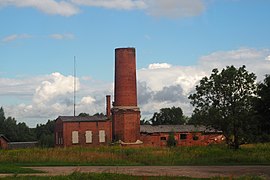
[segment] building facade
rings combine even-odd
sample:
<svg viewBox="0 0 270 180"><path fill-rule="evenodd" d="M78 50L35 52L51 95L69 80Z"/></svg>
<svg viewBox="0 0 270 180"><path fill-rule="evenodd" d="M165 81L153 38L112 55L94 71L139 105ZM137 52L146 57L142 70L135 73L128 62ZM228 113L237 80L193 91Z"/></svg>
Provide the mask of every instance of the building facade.
<svg viewBox="0 0 270 180"><path fill-rule="evenodd" d="M8 149L8 147L9 139L8 139L2 134L0 134L0 149Z"/></svg>

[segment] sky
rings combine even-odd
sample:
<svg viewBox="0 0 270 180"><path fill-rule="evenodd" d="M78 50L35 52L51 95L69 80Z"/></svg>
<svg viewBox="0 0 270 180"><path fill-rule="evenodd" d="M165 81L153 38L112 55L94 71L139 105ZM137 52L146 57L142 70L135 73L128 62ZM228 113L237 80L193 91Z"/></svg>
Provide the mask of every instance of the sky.
<svg viewBox="0 0 270 180"><path fill-rule="evenodd" d="M121 47L136 47L138 100L142 118L148 119L162 108L175 106L183 109L185 115L190 116L192 112L192 107L187 97L193 92L200 79L211 74L213 68L221 69L231 65L238 67L245 65L247 70L256 74L258 83L264 79L265 74L270 74L270 0L264 0L41 0L0 0L0 105L4 108L6 116L12 116L19 122L24 122L31 127L46 123L48 119L54 120L60 115L73 115L73 73L74 56L76 57L77 83L77 106L76 110L77 114L81 112L92 114L99 112L105 112L105 96L109 93L113 97L114 75L114 49Z"/></svg>

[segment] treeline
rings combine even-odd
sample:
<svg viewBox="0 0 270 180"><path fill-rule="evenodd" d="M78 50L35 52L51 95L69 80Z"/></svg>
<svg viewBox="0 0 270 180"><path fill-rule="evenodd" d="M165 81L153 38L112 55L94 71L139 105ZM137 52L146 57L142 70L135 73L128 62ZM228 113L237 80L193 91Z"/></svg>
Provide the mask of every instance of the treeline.
<svg viewBox="0 0 270 180"><path fill-rule="evenodd" d="M6 118L5 115L3 107L1 107L0 110L0 134L2 134L6 137L12 142L20 142L33 141L37 141L39 142L39 146L44 147L53 147L54 145L54 125L55 121L47 120L49 121L45 124L39 124L34 128L30 128L23 122L19 122L18 124L15 118L11 117Z"/></svg>

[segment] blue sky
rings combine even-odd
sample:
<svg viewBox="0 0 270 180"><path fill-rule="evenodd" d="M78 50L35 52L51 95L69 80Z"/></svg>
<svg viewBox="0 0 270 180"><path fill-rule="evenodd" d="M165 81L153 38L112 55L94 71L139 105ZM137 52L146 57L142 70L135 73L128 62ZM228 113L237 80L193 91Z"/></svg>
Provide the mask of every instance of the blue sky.
<svg viewBox="0 0 270 180"><path fill-rule="evenodd" d="M19 121L25 121L28 125L33 126L38 123L43 123L50 119L54 119L59 115L71 115L72 109L72 89L73 57L76 56L78 76L78 111L92 113L104 111L105 94L113 94L114 54L114 49L118 47L135 47L137 52L138 86L139 101L143 116L147 118L156 111L163 107L180 106L188 116L192 113L192 109L187 98L200 78L210 74L212 68L223 68L227 65L247 65L247 69L258 74L258 80L263 79L263 75L270 72L270 10L270 1L265 0L145 0L44 0L0 0L0 20L1 24L0 37L0 106L4 107L7 115L15 117Z"/></svg>

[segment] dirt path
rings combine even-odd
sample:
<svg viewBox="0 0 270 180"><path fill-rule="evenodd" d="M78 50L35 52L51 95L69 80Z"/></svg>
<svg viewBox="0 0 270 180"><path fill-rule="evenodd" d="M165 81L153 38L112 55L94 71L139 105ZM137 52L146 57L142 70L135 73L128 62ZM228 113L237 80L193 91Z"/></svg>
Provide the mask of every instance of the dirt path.
<svg viewBox="0 0 270 180"><path fill-rule="evenodd" d="M270 166L71 166L67 167L31 167L32 169L41 170L48 173L37 174L43 176L49 175L53 176L60 175L67 175L73 172L83 172L90 173L88 172L105 173L103 172L110 173L117 173L134 175L147 176L159 176L163 175L168 176L182 176L195 177L200 178L198 177L204 178L218 176L225 176L234 177L246 175L252 175L263 176L267 179L270 179Z"/></svg>

